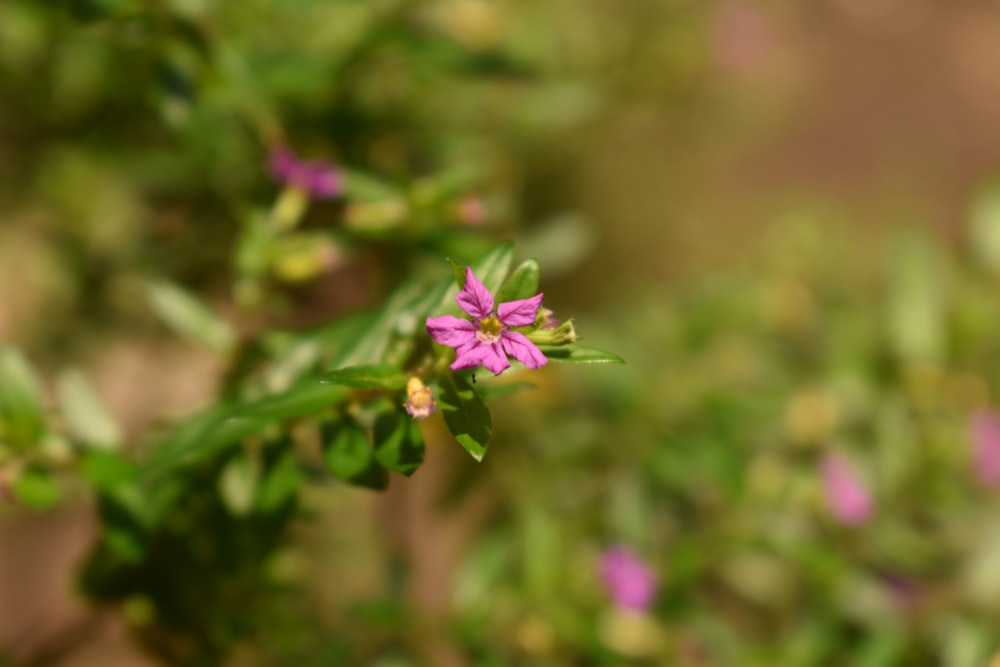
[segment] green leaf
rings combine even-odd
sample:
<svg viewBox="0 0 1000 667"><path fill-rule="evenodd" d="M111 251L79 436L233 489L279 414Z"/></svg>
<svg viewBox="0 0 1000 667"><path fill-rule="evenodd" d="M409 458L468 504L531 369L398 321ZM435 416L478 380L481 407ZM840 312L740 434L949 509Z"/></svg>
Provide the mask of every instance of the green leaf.
<svg viewBox="0 0 1000 667"><path fill-rule="evenodd" d="M277 509L296 496L302 482L302 477L294 451L288 450L282 456L272 469L268 471L261 484L257 499L257 506L261 511L268 513Z"/></svg>
<svg viewBox="0 0 1000 667"><path fill-rule="evenodd" d="M477 461L481 461L485 454L492 432L491 418L488 408L465 378L459 375L446 371L439 377L440 393L438 404L450 431L462 445Z"/></svg>
<svg viewBox="0 0 1000 667"><path fill-rule="evenodd" d="M511 395L527 390L535 389L537 386L530 382L517 382L487 383L481 382L476 385L476 390L482 399L495 398Z"/></svg>
<svg viewBox="0 0 1000 667"><path fill-rule="evenodd" d="M96 449L116 450L121 446L122 436L118 425L82 373L75 369L69 369L60 374L57 380L56 389L61 409L70 433L81 442Z"/></svg>
<svg viewBox="0 0 1000 667"><path fill-rule="evenodd" d="M887 333L892 350L905 363L939 363L946 357L948 350L948 292L949 280L947 260L939 248L922 236L911 234L902 237L894 244L888 298L883 308L886 318Z"/></svg>
<svg viewBox="0 0 1000 667"><path fill-rule="evenodd" d="M225 353L231 350L236 341L236 336L227 322L219 317L193 295L177 286L166 282L154 282L147 285L147 293L151 306L160 318L180 335L219 353Z"/></svg>
<svg viewBox="0 0 1000 667"><path fill-rule="evenodd" d="M459 264L453 260L449 259L452 269L456 284L459 290L463 289L465 284L466 274L465 267Z"/></svg>
<svg viewBox="0 0 1000 667"><path fill-rule="evenodd" d="M534 259L528 259L516 267L501 287L496 299L497 304L518 300L530 298L538 294L540 281L540 269L538 261Z"/></svg>
<svg viewBox="0 0 1000 667"><path fill-rule="evenodd" d="M40 441L45 426L42 406L40 385L34 373L19 350L10 346L0 345L0 443L8 443L16 447L23 448L31 447Z"/></svg>
<svg viewBox="0 0 1000 667"><path fill-rule="evenodd" d="M374 202L388 200L405 200L405 194L392 184L380 180L370 175L358 171L340 167L339 171L344 175L344 197L349 200L364 202Z"/></svg>
<svg viewBox="0 0 1000 667"><path fill-rule="evenodd" d="M28 468L21 473L14 484L13 492L16 498L27 505L40 510L49 509L57 503L60 495L58 488L48 472L39 468Z"/></svg>
<svg viewBox="0 0 1000 667"><path fill-rule="evenodd" d="M407 381L407 377L398 367L391 365L375 365L371 364L332 370L322 374L319 378L320 383L337 385L361 389L374 389L399 390L405 388Z"/></svg>
<svg viewBox="0 0 1000 667"><path fill-rule="evenodd" d="M496 294L510 271L514 253L514 243L506 243L497 247L472 264L473 271L482 284L492 293Z"/></svg>
<svg viewBox="0 0 1000 667"><path fill-rule="evenodd" d="M385 489L388 483L387 471L378 465L375 459L373 448L369 443L362 428L347 418L335 422L327 421L322 424L321 432L324 449L324 460L330 472L336 477L350 483L375 489Z"/></svg>
<svg viewBox="0 0 1000 667"><path fill-rule="evenodd" d="M144 536L129 528L112 525L107 525L104 529L102 537L108 548L126 563L140 563L146 552Z"/></svg>
<svg viewBox="0 0 1000 667"><path fill-rule="evenodd" d="M317 384L311 377L283 392L240 405L218 405L202 413L176 429L170 437L154 450L149 464L142 473L144 477L159 475L176 466L191 464L232 447L249 435L261 432L273 424L284 420L315 414L341 402L349 395L349 390L341 386Z"/></svg>
<svg viewBox="0 0 1000 667"><path fill-rule="evenodd" d="M426 287L416 282L407 282L395 290L382 308L359 334L355 343L336 363L336 367L346 367L385 363L392 341L400 335L411 335L420 324L409 312L409 305L423 296Z"/></svg>
<svg viewBox="0 0 1000 667"><path fill-rule="evenodd" d="M218 479L218 490L224 504L231 514L240 517L248 515L253 508L260 475L259 465L257 461L242 453L229 460L223 468Z"/></svg>
<svg viewBox="0 0 1000 667"><path fill-rule="evenodd" d="M136 475L136 466L118 454L113 452L95 450L86 453L81 462L81 471L84 477L95 487L99 490L110 489L134 479Z"/></svg>
<svg viewBox="0 0 1000 667"><path fill-rule="evenodd" d="M975 197L969 216L969 228L968 232L970 249L978 261L994 273L1000 273L1000 184L992 183Z"/></svg>
<svg viewBox="0 0 1000 667"><path fill-rule="evenodd" d="M282 420L300 417L315 413L339 403L349 396L350 392L342 386L327 384L320 384L311 379L307 379L283 392L262 398L243 405L234 411L234 416L269 423Z"/></svg>
<svg viewBox="0 0 1000 667"><path fill-rule="evenodd" d="M625 363L624 359L613 353L593 348L584 347L576 344L558 346L542 345L537 346L549 360L573 363L614 363L621 364Z"/></svg>
<svg viewBox="0 0 1000 667"><path fill-rule="evenodd" d="M374 427L375 458L384 467L408 476L415 472L423 462L425 452L424 441L417 421L398 408L386 410L377 414Z"/></svg>

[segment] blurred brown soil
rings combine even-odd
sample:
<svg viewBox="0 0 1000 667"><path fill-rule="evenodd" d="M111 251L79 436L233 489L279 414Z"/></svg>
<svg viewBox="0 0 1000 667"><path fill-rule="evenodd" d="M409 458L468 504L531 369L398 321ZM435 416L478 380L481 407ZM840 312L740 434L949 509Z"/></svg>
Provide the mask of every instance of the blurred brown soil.
<svg viewBox="0 0 1000 667"><path fill-rule="evenodd" d="M921 0L833 0L805 3L754 3L734 1L730 4L759 7L769 27L764 45L754 24L754 42L745 48L748 64L735 72L720 66L713 80L699 82L695 118L680 115L647 102L624 109L604 133L585 168L580 190L583 208L598 216L606 243L581 280L592 280L597 294L609 276L623 275L631 279L677 279L741 257L775 216L802 202L834 203L845 220L865 231L900 222L926 224L955 235L964 221L969 197L984 179L1000 173L1000 19L1000 7L992 3Z"/></svg>

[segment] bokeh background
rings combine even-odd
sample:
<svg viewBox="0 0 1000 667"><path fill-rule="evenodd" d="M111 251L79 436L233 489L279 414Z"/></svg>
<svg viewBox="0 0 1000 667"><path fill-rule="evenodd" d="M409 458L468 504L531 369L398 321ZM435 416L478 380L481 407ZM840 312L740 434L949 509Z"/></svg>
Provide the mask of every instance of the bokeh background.
<svg viewBox="0 0 1000 667"><path fill-rule="evenodd" d="M139 449L150 431L209 402L225 378L227 358L168 329L142 286L163 276L198 295L244 335L269 327L312 326L379 303L396 276L444 259L450 238L515 239L519 256L539 258L547 306L574 322L585 342L623 355L627 366L548 367L530 376L537 389L491 401L496 437L484 462L470 460L435 417L423 423L429 461L381 494L327 481L302 487L300 518L259 571L263 601L240 611L226 665L678 665L821 665L982 667L1000 652L1000 504L995 491L1000 428L993 429L1000 355L1000 194L991 181L1000 165L1000 10L992 2L913 0L720 1L612 0L268 1L6 0L0 7L0 337L29 358L54 402L88 379L126 448ZM93 498L70 471L58 478L60 501L44 511L0 499L0 665L157 665L141 635L156 623L148 600L133 597L93 606L81 594L80 569L98 533ZM236 258L245 219L272 202L280 189L267 172L267 149L281 144L418 193L457 180L430 220L411 218L385 190L311 208L308 231L271 266L274 307L248 310ZM644 613L617 609L598 576L599 555L612 545L628 545L657 573L657 599ZM856 522L839 513L822 468L832 455L848 461L872 509Z"/></svg>

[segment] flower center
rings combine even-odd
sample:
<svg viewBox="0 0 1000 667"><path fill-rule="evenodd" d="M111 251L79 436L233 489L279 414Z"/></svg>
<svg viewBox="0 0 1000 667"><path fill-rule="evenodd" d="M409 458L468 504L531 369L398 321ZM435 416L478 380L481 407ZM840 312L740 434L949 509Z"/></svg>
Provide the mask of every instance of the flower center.
<svg viewBox="0 0 1000 667"><path fill-rule="evenodd" d="M478 320L478 329L476 333L476 338L481 342L487 344L491 344L495 343L500 339L504 326L495 314L490 314L489 316Z"/></svg>

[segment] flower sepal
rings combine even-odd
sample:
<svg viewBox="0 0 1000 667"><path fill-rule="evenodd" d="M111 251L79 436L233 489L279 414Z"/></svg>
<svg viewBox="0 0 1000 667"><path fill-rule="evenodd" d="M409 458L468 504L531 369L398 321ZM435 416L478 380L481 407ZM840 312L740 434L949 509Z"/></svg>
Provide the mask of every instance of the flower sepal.
<svg viewBox="0 0 1000 667"><path fill-rule="evenodd" d="M537 345L542 345L559 346L571 344L577 342L577 337L572 320L568 320L553 328L549 329L543 328L539 328L529 332L527 335L528 340Z"/></svg>

